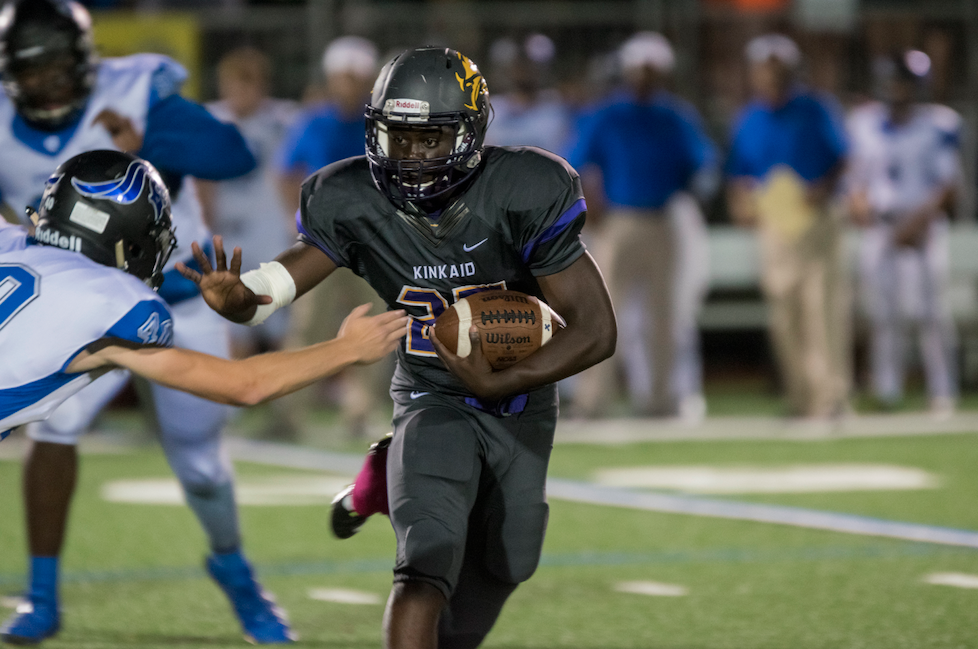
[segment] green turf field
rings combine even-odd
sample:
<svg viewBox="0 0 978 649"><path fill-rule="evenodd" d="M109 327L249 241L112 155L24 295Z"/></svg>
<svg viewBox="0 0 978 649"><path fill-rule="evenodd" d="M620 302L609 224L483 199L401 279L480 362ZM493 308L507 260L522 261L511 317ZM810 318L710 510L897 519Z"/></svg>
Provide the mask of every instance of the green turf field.
<svg viewBox="0 0 978 649"><path fill-rule="evenodd" d="M542 567L516 592L484 646L513 649L584 649L937 648L978 647L978 590L924 583L931 573L978 575L978 550L742 521L604 507L554 500ZM47 647L235 647L243 644L227 603L201 570L204 537L186 507L106 502L100 495L103 485L114 480L171 477L161 455L151 447L116 454L85 455L64 559L63 630ZM793 441L660 442L617 446L557 445L551 474L588 482L597 468L651 465L776 466L821 463L874 463L923 469L940 480L939 488L898 491L725 495L723 499L778 504L978 531L978 437L973 434ZM305 646L356 649L379 647L382 604L345 604L310 599L311 589L347 589L375 595L381 603L389 590L394 537L385 518L372 520L354 540L339 542L328 535L325 506L243 506L242 513L247 549L266 585L286 608ZM17 595L22 587L25 562L17 461L0 459L0 595ZM241 483L317 473L239 462L237 468ZM652 582L681 588L682 596L658 596L617 592L621 582Z"/></svg>

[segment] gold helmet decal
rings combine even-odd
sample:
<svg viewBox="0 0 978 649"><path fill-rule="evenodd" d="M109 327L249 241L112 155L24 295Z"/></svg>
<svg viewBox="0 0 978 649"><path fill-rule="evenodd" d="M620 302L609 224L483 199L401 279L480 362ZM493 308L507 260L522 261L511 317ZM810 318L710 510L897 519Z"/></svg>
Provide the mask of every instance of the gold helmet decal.
<svg viewBox="0 0 978 649"><path fill-rule="evenodd" d="M455 76L463 93L467 91L471 92L470 101L465 107L478 112L477 102L480 94L488 93L487 85L476 64L467 57L456 51L457 56L462 62L466 73L464 78L456 72Z"/></svg>

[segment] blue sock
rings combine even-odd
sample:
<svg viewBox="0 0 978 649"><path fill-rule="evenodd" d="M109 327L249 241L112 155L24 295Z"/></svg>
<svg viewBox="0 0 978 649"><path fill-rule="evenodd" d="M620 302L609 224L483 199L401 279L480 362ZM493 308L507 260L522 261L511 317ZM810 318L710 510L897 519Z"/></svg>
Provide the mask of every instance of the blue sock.
<svg viewBox="0 0 978 649"><path fill-rule="evenodd" d="M209 560L220 575L219 580L226 585L237 587L250 586L254 584L254 574L251 567L240 548L230 552L213 552Z"/></svg>
<svg viewBox="0 0 978 649"><path fill-rule="evenodd" d="M57 608L57 599L59 564L59 556L32 556L31 561L29 589L29 597L32 602L42 602Z"/></svg>

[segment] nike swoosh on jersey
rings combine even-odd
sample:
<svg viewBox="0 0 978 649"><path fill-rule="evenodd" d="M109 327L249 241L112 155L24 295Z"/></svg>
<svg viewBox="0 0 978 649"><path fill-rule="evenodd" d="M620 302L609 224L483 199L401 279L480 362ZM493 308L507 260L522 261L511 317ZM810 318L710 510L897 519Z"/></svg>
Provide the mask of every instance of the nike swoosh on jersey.
<svg viewBox="0 0 978 649"><path fill-rule="evenodd" d="M470 252L477 248L488 240L488 237L481 241L471 246L463 244L463 250L466 252Z"/></svg>
<svg viewBox="0 0 978 649"><path fill-rule="evenodd" d="M417 399L423 396L430 394L430 392L424 392L412 391L410 394L410 398L413 400Z"/></svg>

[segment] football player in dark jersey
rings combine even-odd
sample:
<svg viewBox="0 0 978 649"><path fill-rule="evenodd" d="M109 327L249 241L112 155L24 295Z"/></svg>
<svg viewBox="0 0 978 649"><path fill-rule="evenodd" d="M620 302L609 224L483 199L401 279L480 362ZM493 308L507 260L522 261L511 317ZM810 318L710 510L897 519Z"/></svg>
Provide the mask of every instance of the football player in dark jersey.
<svg viewBox="0 0 978 649"><path fill-rule="evenodd" d="M577 173L561 158L533 147L486 147L483 143L489 117L487 85L476 65L464 55L446 48L422 48L401 53L381 70L367 108L366 155L331 164L311 176L302 186L298 243L261 269L240 276L222 265L201 274L186 269L185 276L198 282L209 304L231 321L256 323L345 265L369 282L391 308L404 308L414 318L399 354L391 391L395 406L387 469L390 518L397 537L395 580L384 618L386 647L459 649L478 646L494 623L507 596L534 572L539 560L548 513L544 482L557 418L556 382L612 355L616 340L615 316L603 278L580 239L586 209ZM473 352L463 359L447 351L431 334L430 325L455 300L488 287L518 290L542 298L567 321L548 345L506 370L492 371L473 332Z"/></svg>

